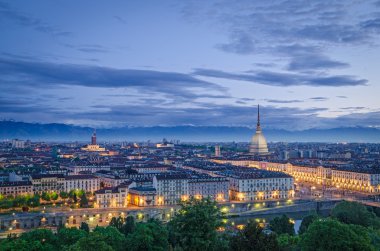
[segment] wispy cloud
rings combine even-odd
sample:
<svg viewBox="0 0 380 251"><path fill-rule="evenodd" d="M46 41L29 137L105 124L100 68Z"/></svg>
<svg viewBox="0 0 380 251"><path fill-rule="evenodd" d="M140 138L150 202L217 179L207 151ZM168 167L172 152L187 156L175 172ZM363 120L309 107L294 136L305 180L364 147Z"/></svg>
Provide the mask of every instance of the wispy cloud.
<svg viewBox="0 0 380 251"><path fill-rule="evenodd" d="M39 32L45 33L54 36L66 36L71 35L71 32L65 31L58 27L47 23L40 19L19 11L12 8L8 3L0 2L0 20L3 19L7 19L12 21L19 25L23 26L30 27Z"/></svg>
<svg viewBox="0 0 380 251"><path fill-rule="evenodd" d="M199 76L218 78L237 80L251 82L256 84L260 84L274 86L312 86L316 87L318 86L331 87L352 86L365 85L368 81L364 79L357 79L356 77L347 75L331 75L333 76L325 75L314 75L295 73L287 73L267 71L255 71L250 74L230 73L216 70L206 69L195 69L193 73L194 75Z"/></svg>
<svg viewBox="0 0 380 251"><path fill-rule="evenodd" d="M58 64L46 62L37 62L7 59L4 58L0 60L0 80L4 83L17 82L18 86L27 85L27 86L34 85L35 88L56 88L59 86L80 86L102 88L123 88L128 87L138 89L146 93L163 93L169 95L173 95L185 98L209 97L213 96L217 98L219 95L226 96L226 89L216 84L198 79L188 74L172 72L165 72L149 70L123 69L86 65Z"/></svg>

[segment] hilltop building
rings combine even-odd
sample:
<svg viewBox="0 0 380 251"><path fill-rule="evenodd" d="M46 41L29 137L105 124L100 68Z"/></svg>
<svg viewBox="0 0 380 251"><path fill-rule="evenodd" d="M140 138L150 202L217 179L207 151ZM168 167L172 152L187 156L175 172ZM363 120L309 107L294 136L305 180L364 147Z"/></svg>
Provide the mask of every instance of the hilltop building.
<svg viewBox="0 0 380 251"><path fill-rule="evenodd" d="M94 132L91 138L91 144L90 144L85 147L81 148L81 150L86 151L97 152L101 152L105 151L105 148L100 147L96 142L96 130L94 130Z"/></svg>

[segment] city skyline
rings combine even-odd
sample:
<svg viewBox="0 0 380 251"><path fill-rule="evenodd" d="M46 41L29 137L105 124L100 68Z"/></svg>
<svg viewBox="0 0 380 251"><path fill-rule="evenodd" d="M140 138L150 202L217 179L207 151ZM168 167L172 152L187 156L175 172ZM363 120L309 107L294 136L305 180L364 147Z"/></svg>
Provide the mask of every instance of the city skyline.
<svg viewBox="0 0 380 251"><path fill-rule="evenodd" d="M269 3L254 1L242 1L231 3L227 1L188 2L164 1L159 3L134 1L109 3L82 1L49 2L0 1L0 29L3 35L0 44L0 118L26 122L61 123L100 128L130 126L254 126L256 122L256 105L260 103L263 129L303 130L312 128L367 127L379 128L380 124L380 110L376 95L379 91L376 63L380 56L378 41L380 28L379 1L360 2L356 1L336 2L315 1L306 4L302 1L276 1Z"/></svg>

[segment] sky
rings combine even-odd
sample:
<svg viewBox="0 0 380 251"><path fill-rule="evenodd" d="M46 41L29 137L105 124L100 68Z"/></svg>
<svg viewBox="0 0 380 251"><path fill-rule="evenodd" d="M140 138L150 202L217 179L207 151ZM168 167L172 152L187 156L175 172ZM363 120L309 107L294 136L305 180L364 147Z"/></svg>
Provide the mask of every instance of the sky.
<svg viewBox="0 0 380 251"><path fill-rule="evenodd" d="M66 0L6 1L0 0L0 119L39 123L61 123L101 128L131 126L167 126L184 125L207 126L255 126L257 105L260 104L262 128L301 130L313 128L362 127L380 127L380 73L380 4L380 0L355 1L351 0L275 1L244 0L234 1L170 1L138 0L134 1Z"/></svg>

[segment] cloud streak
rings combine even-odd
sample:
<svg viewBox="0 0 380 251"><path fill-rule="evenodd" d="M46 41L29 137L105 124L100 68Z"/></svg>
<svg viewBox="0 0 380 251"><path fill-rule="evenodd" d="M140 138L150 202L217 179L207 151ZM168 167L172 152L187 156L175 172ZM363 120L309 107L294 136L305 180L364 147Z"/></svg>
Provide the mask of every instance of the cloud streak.
<svg viewBox="0 0 380 251"><path fill-rule="evenodd" d="M45 62L38 62L26 61L2 58L0 61L0 80L6 83L17 82L19 86L22 85L28 86L32 84L37 88L55 88L59 86L79 86L101 88L134 88L147 93L161 93L178 96L184 98L197 98L198 96L211 97L211 96L218 97L226 95L226 89L216 84L198 79L188 74L172 72L165 72L149 70L121 69L97 66L66 64L57 64Z"/></svg>
<svg viewBox="0 0 380 251"><path fill-rule="evenodd" d="M199 76L209 77L243 81L251 82L257 84L273 86L285 87L290 86L302 86L325 87L359 86L365 85L368 81L364 79L357 79L356 77L347 75L335 75L331 76L321 75L315 75L315 76L297 73L283 73L268 71L257 71L250 74L244 74L230 73L222 71L217 70L205 69L195 69L193 73L194 75Z"/></svg>

